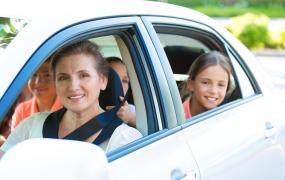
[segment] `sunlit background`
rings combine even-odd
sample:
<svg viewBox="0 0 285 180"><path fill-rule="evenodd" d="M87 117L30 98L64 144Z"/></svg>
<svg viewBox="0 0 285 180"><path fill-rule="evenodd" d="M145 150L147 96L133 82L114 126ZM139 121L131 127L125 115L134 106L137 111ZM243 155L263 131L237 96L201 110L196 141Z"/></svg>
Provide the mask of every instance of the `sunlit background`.
<svg viewBox="0 0 285 180"><path fill-rule="evenodd" d="M283 22L282 18L285 18L285 0L161 0L161 1L186 7L194 9L199 11L222 22L224 26L238 38L242 42L249 48L255 50L267 48L274 49L285 49L285 19Z"/></svg>

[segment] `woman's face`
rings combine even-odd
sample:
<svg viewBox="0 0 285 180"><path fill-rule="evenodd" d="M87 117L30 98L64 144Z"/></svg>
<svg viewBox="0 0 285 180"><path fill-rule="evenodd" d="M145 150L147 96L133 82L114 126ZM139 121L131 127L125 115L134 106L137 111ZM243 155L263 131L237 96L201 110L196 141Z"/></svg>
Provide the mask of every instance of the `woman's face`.
<svg viewBox="0 0 285 180"><path fill-rule="evenodd" d="M49 62L45 62L37 71L37 72L33 74L32 78L28 81L28 85L29 89L33 95L39 99L39 100L44 99L49 99L53 100L56 95L55 91L54 82L52 76L52 74L50 68L50 64Z"/></svg>
<svg viewBox="0 0 285 180"><path fill-rule="evenodd" d="M202 112L216 107L220 104L221 104L225 97L228 83L229 79L227 71L226 71L219 65L215 65L217 66L212 66L208 67L202 71L196 76L195 80L189 80L188 87L189 85L189 90L192 92L191 103L195 103L199 108Z"/></svg>
<svg viewBox="0 0 285 180"><path fill-rule="evenodd" d="M107 79L104 75L99 74L95 68L95 62L94 57L90 55L81 54L71 55L72 56L63 57L58 63L55 69L55 78L57 95L58 95L63 105L69 110L75 113L81 113L90 110L95 110L99 108L99 104L98 100L99 96L101 90L105 89L107 84Z"/></svg>

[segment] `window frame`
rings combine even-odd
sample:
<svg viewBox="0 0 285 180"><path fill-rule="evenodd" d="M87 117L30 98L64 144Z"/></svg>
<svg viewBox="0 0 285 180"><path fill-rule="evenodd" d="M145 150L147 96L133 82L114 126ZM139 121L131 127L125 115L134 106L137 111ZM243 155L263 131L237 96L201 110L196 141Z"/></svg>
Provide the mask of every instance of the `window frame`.
<svg viewBox="0 0 285 180"><path fill-rule="evenodd" d="M168 89L163 87L159 88L155 67L150 59L154 59L158 56L146 50L150 48L148 44L151 40L148 36L139 17L111 17L113 18L100 19L96 19L75 24L65 28L59 31L50 37L31 55L8 88L0 102L0 107L7 107L4 109L0 110L0 117L4 117L6 113L16 99L15 92L20 93L22 89L26 84L32 75L41 65L44 61L58 49L63 46L82 39L88 39L91 37L95 37L113 34L122 32L122 28L133 28L137 38L135 39L128 34L120 34L125 38L126 44L130 50L130 53L133 59L133 64L138 81L141 93L144 94L139 98L143 98L145 119L154 124L149 126L149 123L147 128L152 128L150 133L154 133L165 128L157 124L164 124L160 121L167 115L163 114L168 110L162 110L162 98L152 98L155 97L164 97L161 94L161 89ZM111 153L111 155L107 154L107 156L114 160L122 156L157 140L156 135L151 135L141 139L136 142L131 143L120 148ZM149 42L144 42L146 38Z"/></svg>
<svg viewBox="0 0 285 180"><path fill-rule="evenodd" d="M235 61L238 62L248 78L254 91L253 95L249 97L243 97L232 102L227 103L220 106L214 109L210 110L192 118L190 122L189 121L185 124L191 125L206 119L214 115L235 107L239 106L241 103L245 103L254 98L260 97L261 91L257 82L252 74L250 70L243 61L241 57L239 57L235 51L225 39L216 31L210 27L208 25L193 21L168 17L164 17L145 16L143 19L152 38L155 43L156 48L160 56L161 61L164 61L164 64L167 64L168 60L166 55L160 42L156 34L162 32L156 32L157 27L166 29L166 28L170 29L167 31L171 34L176 34L172 29L181 29L178 34L190 37L180 32L185 31L192 31L199 34L202 37L204 33L204 38L208 40L212 40L211 43L206 44L212 44L212 46L208 46L210 50L212 48L227 54L231 62L233 61L230 55L233 55ZM233 74L235 81L239 80L239 76L233 66ZM182 124L186 121L181 116L177 119L179 120L178 124ZM181 107L180 101L176 102L177 107ZM173 77L167 77L173 81ZM190 35L191 33L185 33ZM173 88L172 91L176 91ZM236 84L242 86L238 83ZM184 116L184 111L182 115ZM167 69L168 67L164 68ZM176 111L179 112L179 110Z"/></svg>

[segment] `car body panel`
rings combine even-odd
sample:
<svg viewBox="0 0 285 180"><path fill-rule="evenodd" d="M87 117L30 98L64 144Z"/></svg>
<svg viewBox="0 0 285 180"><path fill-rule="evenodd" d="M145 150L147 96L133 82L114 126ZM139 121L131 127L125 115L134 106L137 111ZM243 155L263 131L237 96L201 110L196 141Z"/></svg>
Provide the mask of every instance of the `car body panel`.
<svg viewBox="0 0 285 180"><path fill-rule="evenodd" d="M84 3L61 1L56 5L48 2L35 2L35 11L28 11L24 8L11 12L8 8L0 12L1 17L25 18L31 20L28 24L0 55L0 76L4 78L0 82L0 118L4 116L29 78L46 59L60 47L75 40L94 34L111 31L119 27L134 29L133 39L128 48L132 49L135 59L129 61L128 67L133 67L132 73L137 76L132 87L141 90L133 97L137 99L136 110L139 120L144 121L138 129L143 133L144 137L117 150L107 155L109 162L108 166L110 179L218 179L284 179L285 163L285 134L283 105L276 101L276 97L272 92L272 87L271 83L264 74L259 64L251 52L222 27L209 17L189 9L162 3L138 1L126 1L122 3L116 3L112 1L101 2L88 0ZM185 120L182 108L182 103L170 65L153 25L156 23L185 27L203 31L213 34L222 44L221 46L233 56L244 71L253 90L253 95L249 96L242 94L241 98L197 116L190 120ZM244 81L238 78L242 93L246 91L243 87ZM148 122L158 125L149 132ZM6 2L5 7L9 7L11 2ZM19 8L25 2L18 2Z"/></svg>
<svg viewBox="0 0 285 180"><path fill-rule="evenodd" d="M185 126L183 131L195 157L202 175L202 179L283 179L284 176L282 168L272 168L272 164L276 165L276 167L284 167L285 163L284 149L282 148L281 144L265 136L266 130L267 132L265 123L271 119L271 112L260 105L264 103L264 98L260 97L261 98L256 98L245 104L209 118L205 121L200 122L189 126ZM253 113L258 111L268 111L267 117L266 115L259 113Z"/></svg>
<svg viewBox="0 0 285 180"><path fill-rule="evenodd" d="M111 162L109 167L110 175L109 179L171 179L177 176L173 174L176 170L180 170L187 178L192 179L199 179L199 172L188 145L187 144L184 137L179 133L174 133L179 127L170 131L172 132L162 133L156 137L158 141L156 141L148 145L143 148L138 150L131 154L126 155L124 158L117 159ZM146 172L148 173L141 173L141 171ZM158 138L160 137L163 138L163 139ZM171 144L168 142L172 142Z"/></svg>

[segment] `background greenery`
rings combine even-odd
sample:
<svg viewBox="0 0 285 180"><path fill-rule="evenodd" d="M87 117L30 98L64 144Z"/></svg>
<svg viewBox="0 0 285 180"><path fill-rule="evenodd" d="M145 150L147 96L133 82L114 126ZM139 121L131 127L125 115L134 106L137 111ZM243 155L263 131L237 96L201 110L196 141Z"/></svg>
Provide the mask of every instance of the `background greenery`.
<svg viewBox="0 0 285 180"><path fill-rule="evenodd" d="M13 39L17 34L27 23L26 21L19 19L13 19L2 17L0 17L0 52L1 54L1 50L5 48Z"/></svg>
<svg viewBox="0 0 285 180"><path fill-rule="evenodd" d="M262 13L268 16L269 17L285 17L285 0L166 0L166 2L182 6L191 8L202 12L208 15L208 16L223 17L230 17L244 14L245 13ZM152 0L155 1L162 1L160 0ZM221 10L222 7L222 12Z"/></svg>
<svg viewBox="0 0 285 180"><path fill-rule="evenodd" d="M240 16L238 16L231 18L231 23L224 26L229 30L229 31L248 47L252 49L269 48L275 48L273 49L281 48L285 48L285 24L278 29L277 28L271 29L273 28L269 28L269 17L263 14L259 14L247 13Z"/></svg>
<svg viewBox="0 0 285 180"><path fill-rule="evenodd" d="M285 25L273 29L269 27L270 18L285 18L285 0L163 0L169 3L178 5L194 9L212 17L224 17L231 18L231 23L225 25L226 28L243 43L249 48L254 49L266 48L283 49L285 48Z"/></svg>

